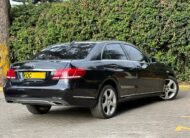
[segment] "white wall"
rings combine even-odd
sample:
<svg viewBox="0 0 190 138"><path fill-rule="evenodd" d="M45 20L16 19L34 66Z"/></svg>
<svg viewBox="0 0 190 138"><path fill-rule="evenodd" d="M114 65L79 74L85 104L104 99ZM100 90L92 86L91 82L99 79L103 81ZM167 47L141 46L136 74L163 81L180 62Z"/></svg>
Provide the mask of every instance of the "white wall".
<svg viewBox="0 0 190 138"><path fill-rule="evenodd" d="M10 0L10 4L13 5L20 5L24 3L21 2L16 2L12 0Z"/></svg>

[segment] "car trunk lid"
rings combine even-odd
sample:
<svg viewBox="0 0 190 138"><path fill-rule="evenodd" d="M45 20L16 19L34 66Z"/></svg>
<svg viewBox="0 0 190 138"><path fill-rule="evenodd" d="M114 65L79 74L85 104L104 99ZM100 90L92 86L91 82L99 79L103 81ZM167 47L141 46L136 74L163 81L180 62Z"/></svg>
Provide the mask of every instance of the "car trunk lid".
<svg viewBox="0 0 190 138"><path fill-rule="evenodd" d="M65 68L70 64L71 60L51 60L47 61L39 60L34 60L32 61L28 61L20 63L17 63L13 64L11 68L15 70L16 78L11 80L12 85L21 86L46 86L53 85L57 84L58 80L52 80L52 76L56 69Z"/></svg>

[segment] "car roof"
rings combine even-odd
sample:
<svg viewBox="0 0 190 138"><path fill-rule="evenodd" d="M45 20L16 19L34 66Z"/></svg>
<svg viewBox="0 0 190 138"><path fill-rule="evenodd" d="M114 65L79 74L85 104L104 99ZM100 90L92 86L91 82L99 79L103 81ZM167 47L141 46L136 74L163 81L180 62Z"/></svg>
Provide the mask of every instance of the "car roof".
<svg viewBox="0 0 190 138"><path fill-rule="evenodd" d="M75 43L78 44L86 44L84 43L89 44L103 44L118 43L125 44L135 46L133 44L125 42L125 41L110 40L100 40L96 41L74 41L66 43L62 43L51 45L48 47L57 46L61 46L65 44Z"/></svg>
<svg viewBox="0 0 190 138"><path fill-rule="evenodd" d="M75 43L123 43L133 45L124 41L112 40L99 40L97 41L72 41Z"/></svg>

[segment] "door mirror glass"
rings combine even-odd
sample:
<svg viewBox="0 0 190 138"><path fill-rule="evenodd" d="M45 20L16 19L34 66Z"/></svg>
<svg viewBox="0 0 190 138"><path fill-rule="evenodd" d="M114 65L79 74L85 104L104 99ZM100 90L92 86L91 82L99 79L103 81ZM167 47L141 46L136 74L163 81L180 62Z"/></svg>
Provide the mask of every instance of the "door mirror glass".
<svg viewBox="0 0 190 138"><path fill-rule="evenodd" d="M154 57L150 58L150 61L153 63L157 62L156 59L157 58L152 58Z"/></svg>

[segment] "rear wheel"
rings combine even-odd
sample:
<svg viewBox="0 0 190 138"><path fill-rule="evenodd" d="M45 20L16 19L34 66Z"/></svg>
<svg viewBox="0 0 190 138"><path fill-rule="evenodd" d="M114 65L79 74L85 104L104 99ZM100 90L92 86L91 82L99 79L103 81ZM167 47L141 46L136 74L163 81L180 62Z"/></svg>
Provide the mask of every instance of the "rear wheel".
<svg viewBox="0 0 190 138"><path fill-rule="evenodd" d="M164 88L162 89L164 90L163 94L161 94L160 98L164 100L170 100L175 99L178 93L179 87L177 81L174 77L170 76L165 80Z"/></svg>
<svg viewBox="0 0 190 138"><path fill-rule="evenodd" d="M27 108L29 112L31 112L33 114L44 114L48 113L51 108L51 106L35 105L26 105Z"/></svg>
<svg viewBox="0 0 190 138"><path fill-rule="evenodd" d="M91 107L91 112L94 117L103 118L111 118L115 114L117 106L117 98L116 91L112 86L108 85L104 86L100 93L98 100L98 102L96 106L92 108Z"/></svg>

